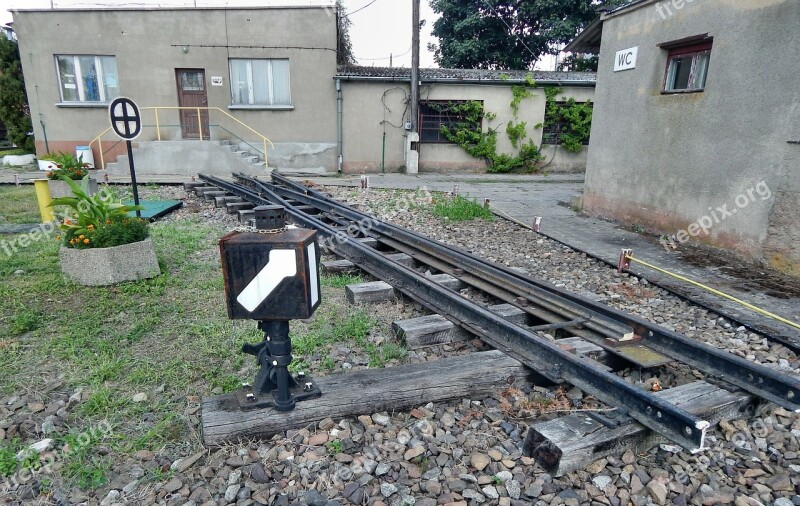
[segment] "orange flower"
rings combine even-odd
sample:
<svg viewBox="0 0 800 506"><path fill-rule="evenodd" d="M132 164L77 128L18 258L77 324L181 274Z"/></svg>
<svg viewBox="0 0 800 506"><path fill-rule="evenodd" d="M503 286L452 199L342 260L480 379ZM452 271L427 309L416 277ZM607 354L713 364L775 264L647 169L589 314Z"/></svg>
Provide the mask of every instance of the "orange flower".
<svg viewBox="0 0 800 506"><path fill-rule="evenodd" d="M88 227L89 231L90 230L94 229L94 225L93 224L89 224Z"/></svg>
<svg viewBox="0 0 800 506"><path fill-rule="evenodd" d="M56 239L57 240L61 240L61 236L57 236Z"/></svg>
<svg viewBox="0 0 800 506"><path fill-rule="evenodd" d="M65 225L70 225L71 223L72 222L68 219L65 219L64 222Z"/></svg>
<svg viewBox="0 0 800 506"><path fill-rule="evenodd" d="M90 240L87 238L83 240L84 245L85 244L89 244Z"/></svg>
<svg viewBox="0 0 800 506"><path fill-rule="evenodd" d="M86 236L83 235L79 235L79 239L82 239Z"/></svg>
<svg viewBox="0 0 800 506"><path fill-rule="evenodd" d="M112 222L110 219L106 221L106 224L111 224Z"/></svg>

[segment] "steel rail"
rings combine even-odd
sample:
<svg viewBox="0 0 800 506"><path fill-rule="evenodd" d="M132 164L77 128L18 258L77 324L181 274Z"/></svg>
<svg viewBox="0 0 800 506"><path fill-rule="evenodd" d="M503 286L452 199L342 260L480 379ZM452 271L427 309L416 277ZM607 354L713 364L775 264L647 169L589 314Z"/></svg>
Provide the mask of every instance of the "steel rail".
<svg viewBox="0 0 800 506"><path fill-rule="evenodd" d="M411 243L422 241L441 259L447 258L469 266L470 271L475 272L482 268L496 273L501 272L498 276L504 282L523 291L533 288L541 289L631 327L643 339L643 343L658 352L673 358L787 409L800 412L800 379L777 372L712 346L687 337L641 318L552 285L544 281L528 277L503 266L492 264L458 248L431 240L415 232L384 222L342 203L334 201L322 193L273 173L274 180L296 189L292 194L304 193L310 204L316 201L329 210L355 221L366 219L372 220L372 230L379 233L383 230L390 230L392 237L402 242Z"/></svg>
<svg viewBox="0 0 800 506"><path fill-rule="evenodd" d="M447 272L445 264L453 265L452 269L461 268L466 272L462 280L483 290L491 291L486 282L511 292L508 288L513 279L501 272L487 268L485 261L476 257L455 261L446 261L439 257L437 248L433 247L433 242L428 238L385 222L354 209L342 210L337 202L332 202L326 197L319 197L277 187L273 190L282 195L295 199L309 205L323 207L326 211L338 214L352 221L361 222L368 219L368 225L363 227L380 234L380 238L399 251L419 257L419 252L429 255L427 261L434 263L437 269ZM588 308L566 302L563 298L554 297L547 292L536 287L529 287L523 292L521 287L514 287L516 294L512 299L522 296L551 314L559 315L563 321L582 318L587 320L585 326L612 340L624 342L624 338L633 334L633 329ZM467 274L480 271L480 276ZM476 282L470 283L469 278L473 278ZM534 315L542 318L546 316Z"/></svg>
<svg viewBox="0 0 800 506"><path fill-rule="evenodd" d="M453 291L435 283L411 269L388 259L372 248L364 245L317 219L297 210L293 205L268 188L260 186L255 190L208 175L200 175L201 179L256 204L277 204L283 206L296 224L316 229L328 248L357 265L370 274L391 284L400 291L429 309L442 315L466 328L486 342L549 378L562 378L609 405L615 406L644 425L688 449L702 449L706 431L710 424L634 385L613 374L597 368L534 333L509 321Z"/></svg>

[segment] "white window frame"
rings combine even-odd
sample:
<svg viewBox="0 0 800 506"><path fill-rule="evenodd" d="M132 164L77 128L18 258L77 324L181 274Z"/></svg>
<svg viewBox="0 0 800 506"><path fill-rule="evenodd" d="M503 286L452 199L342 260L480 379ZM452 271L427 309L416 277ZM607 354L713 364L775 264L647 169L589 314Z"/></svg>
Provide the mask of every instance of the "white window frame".
<svg viewBox="0 0 800 506"><path fill-rule="evenodd" d="M105 97L105 71L102 64L102 58L114 58L116 61L116 55L97 55L75 54L55 54L54 60L59 88L59 95L62 103L71 104L85 103L86 104L106 104L110 102L109 97ZM95 60L95 66L97 69L98 88L100 99L99 101L86 101L82 72L78 59L83 57L93 57ZM66 100L63 95L63 86L61 74L58 62L58 58L72 58L75 71L75 78L78 94L78 100ZM117 82L119 82L119 75L117 75Z"/></svg>
<svg viewBox="0 0 800 506"><path fill-rule="evenodd" d="M273 72L273 61L284 61L289 62L289 60L284 58L229 58L229 81L231 85L231 108L293 108L291 88L291 65L287 76L289 92L289 103L275 104ZM268 103L255 103L253 73L253 61L267 61L267 81ZM247 75L248 99L247 103L234 103L234 83L239 84L234 79L233 71L231 63L234 61L241 61L246 62Z"/></svg>

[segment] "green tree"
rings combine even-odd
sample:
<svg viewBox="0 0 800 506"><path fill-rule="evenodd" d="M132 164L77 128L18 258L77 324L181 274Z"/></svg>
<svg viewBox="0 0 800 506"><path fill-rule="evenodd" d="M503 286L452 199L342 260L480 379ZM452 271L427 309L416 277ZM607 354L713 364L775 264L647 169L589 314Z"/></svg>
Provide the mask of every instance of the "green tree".
<svg viewBox="0 0 800 506"><path fill-rule="evenodd" d="M592 55L594 56L584 57L580 55L571 54L565 57L558 65L558 70L563 71L570 71L583 72L585 71L596 72L598 67L598 56Z"/></svg>
<svg viewBox="0 0 800 506"><path fill-rule="evenodd" d="M30 134L32 126L22 70L20 56L17 44L0 35L0 120L7 126L9 139L19 147L30 151L34 151L34 137Z"/></svg>
<svg viewBox="0 0 800 506"><path fill-rule="evenodd" d="M356 63L352 48L352 44L349 33L352 22L349 18L343 5L341 0L337 0L336 4L337 12L337 64L342 65L348 65Z"/></svg>
<svg viewBox="0 0 800 506"><path fill-rule="evenodd" d="M597 17L597 8L622 4L627 0L429 0L433 10L441 15L434 23L432 34L440 39L438 44L428 44L437 62L441 67L530 70L543 54L557 54L559 45L569 42L590 22Z"/></svg>

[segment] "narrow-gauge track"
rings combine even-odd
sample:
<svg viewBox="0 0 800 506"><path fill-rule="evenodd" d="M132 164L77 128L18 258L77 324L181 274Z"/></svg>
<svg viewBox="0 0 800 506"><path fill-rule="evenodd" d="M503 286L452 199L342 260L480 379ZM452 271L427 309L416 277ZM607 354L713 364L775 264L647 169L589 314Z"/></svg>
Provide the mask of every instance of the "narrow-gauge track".
<svg viewBox="0 0 800 506"><path fill-rule="evenodd" d="M457 276L463 282L518 307L551 328L569 328L570 333L596 343L615 355L640 366L658 365L671 361L684 362L714 377L793 410L800 409L800 382L643 320L481 259L459 249L433 241L419 234L381 221L277 175L272 175L277 185L239 175L239 184L209 176L200 176L204 181L255 204L281 204L297 224L317 229L330 250L349 260L367 272L386 281L427 308L442 315L554 381L567 381L626 413L643 424L688 448L701 448L707 423L597 367L565 351L529 329L513 324L453 291L438 285L411 269L386 259L381 253L352 239L342 228L358 222L367 234L437 270ZM310 215L298 209L298 205L318 210L318 215Z"/></svg>

